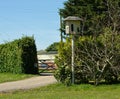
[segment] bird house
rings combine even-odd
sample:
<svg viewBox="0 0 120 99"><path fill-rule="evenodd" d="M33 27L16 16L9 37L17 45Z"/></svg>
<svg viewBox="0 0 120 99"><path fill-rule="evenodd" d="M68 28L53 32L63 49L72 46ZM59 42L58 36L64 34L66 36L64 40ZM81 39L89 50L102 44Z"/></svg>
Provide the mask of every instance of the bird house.
<svg viewBox="0 0 120 99"><path fill-rule="evenodd" d="M70 16L64 19L65 25L65 33L68 34L80 34L80 22L83 20L81 18L74 16Z"/></svg>

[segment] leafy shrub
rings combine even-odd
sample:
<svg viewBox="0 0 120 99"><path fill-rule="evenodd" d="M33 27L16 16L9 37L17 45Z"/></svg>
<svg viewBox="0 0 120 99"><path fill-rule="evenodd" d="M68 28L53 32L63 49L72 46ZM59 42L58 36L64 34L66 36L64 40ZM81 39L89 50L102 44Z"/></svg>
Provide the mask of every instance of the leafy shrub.
<svg viewBox="0 0 120 99"><path fill-rule="evenodd" d="M38 73L38 69L37 66L34 65L37 64L37 54L35 42L33 37L23 37L22 39L16 40L12 42L9 42L5 44L0 45L0 72L4 72L19 73L29 73L31 74Z"/></svg>
<svg viewBox="0 0 120 99"><path fill-rule="evenodd" d="M119 78L120 76L120 49L120 35L116 33L113 33L110 29L106 29L104 34L99 35L98 37L84 36L80 37L75 39L75 78L75 83L86 83L90 81L94 81L94 84L97 85L102 81L100 80L104 80L107 82L116 82L120 80ZM61 44L59 50L59 54L57 58L56 56L56 61L55 61L58 67L57 75L56 73L55 76L58 80L64 83L67 79L67 82L69 77L69 83L71 83L71 44L70 39L67 39L66 42ZM66 73L66 67L69 68L70 71Z"/></svg>
<svg viewBox="0 0 120 99"><path fill-rule="evenodd" d="M57 71L55 73L55 78L60 82L64 83L64 84L69 86L70 84L71 86L71 72L69 67L67 66L63 66L59 67Z"/></svg>
<svg viewBox="0 0 120 99"><path fill-rule="evenodd" d="M67 85L71 85L71 74L72 76L71 71L71 46L70 39L67 39L66 43L60 43L60 46L58 51L59 53L60 54L56 57L55 61L56 65L57 63L58 69L55 73L55 76L57 80ZM75 55L76 59L75 57L75 83L83 83L88 82L87 78L85 77L88 77L83 75L83 71L81 71L81 65L80 67L81 62L77 60L78 58L77 56L79 55Z"/></svg>

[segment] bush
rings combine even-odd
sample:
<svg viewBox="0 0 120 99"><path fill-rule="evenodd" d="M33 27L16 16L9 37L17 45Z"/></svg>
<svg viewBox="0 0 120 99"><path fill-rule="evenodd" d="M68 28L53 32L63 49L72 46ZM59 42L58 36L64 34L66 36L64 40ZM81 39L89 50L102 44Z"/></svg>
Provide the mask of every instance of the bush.
<svg viewBox="0 0 120 99"><path fill-rule="evenodd" d="M56 57L55 61L56 65L57 63L58 69L55 73L55 76L57 80L67 85L71 85L71 74L72 76L71 71L71 46L70 39L67 39L66 43L60 43L58 53L60 54ZM79 61L78 60L78 56L80 55L75 55L75 83L84 83L88 82L87 78L85 77L88 77L83 75L83 71L80 71L83 69L79 69L82 67L80 66L81 62Z"/></svg>
<svg viewBox="0 0 120 99"><path fill-rule="evenodd" d="M34 74L38 73L38 68L36 64L37 64L37 54L35 42L33 37L23 37L22 39L16 40L12 42L9 42L5 44L0 45L0 72L4 72L17 73L21 73Z"/></svg>
<svg viewBox="0 0 120 99"><path fill-rule="evenodd" d="M99 35L98 37L84 36L80 37L75 39L75 78L75 83L79 84L80 83L86 83L90 81L94 81L94 84L97 85L103 80L104 80L108 83L109 82L116 82L120 80L119 78L120 76L120 49L120 35L116 33L113 34L111 30L110 29L106 29L104 34ZM56 61L55 61L58 67L58 70L55 76L60 81L64 83L67 79L67 82L69 77L69 83L71 83L71 44L70 39L67 39L67 41L61 45L60 44L59 53L58 57L56 57ZM70 71L66 73L66 67L69 68Z"/></svg>
<svg viewBox="0 0 120 99"><path fill-rule="evenodd" d="M55 71L55 77L58 81L63 83L68 86L71 85L71 71L69 67L67 66L62 66L58 68L59 69Z"/></svg>

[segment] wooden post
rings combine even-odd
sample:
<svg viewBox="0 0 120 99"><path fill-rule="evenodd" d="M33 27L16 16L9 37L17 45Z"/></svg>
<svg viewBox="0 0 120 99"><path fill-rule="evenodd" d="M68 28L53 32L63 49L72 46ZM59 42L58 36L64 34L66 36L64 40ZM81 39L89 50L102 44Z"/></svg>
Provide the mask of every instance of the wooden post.
<svg viewBox="0 0 120 99"><path fill-rule="evenodd" d="M72 35L72 62L71 60L72 68L71 66L72 72L72 84L74 84L74 77L75 79L74 74L75 74L74 71L74 35Z"/></svg>

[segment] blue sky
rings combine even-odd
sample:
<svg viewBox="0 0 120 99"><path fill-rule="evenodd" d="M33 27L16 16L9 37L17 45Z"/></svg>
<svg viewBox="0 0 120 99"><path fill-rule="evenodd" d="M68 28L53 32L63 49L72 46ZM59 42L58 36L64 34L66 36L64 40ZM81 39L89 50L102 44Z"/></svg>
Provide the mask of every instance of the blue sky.
<svg viewBox="0 0 120 99"><path fill-rule="evenodd" d="M59 30L59 23L60 25L59 18L58 9L63 7L64 6L63 3L68 0L0 0L0 44L6 42L13 41L14 39L18 39L22 37L23 36L30 36L34 35L36 41L37 49L38 50L44 49L54 42L56 42L60 41L60 34L58 28Z"/></svg>

